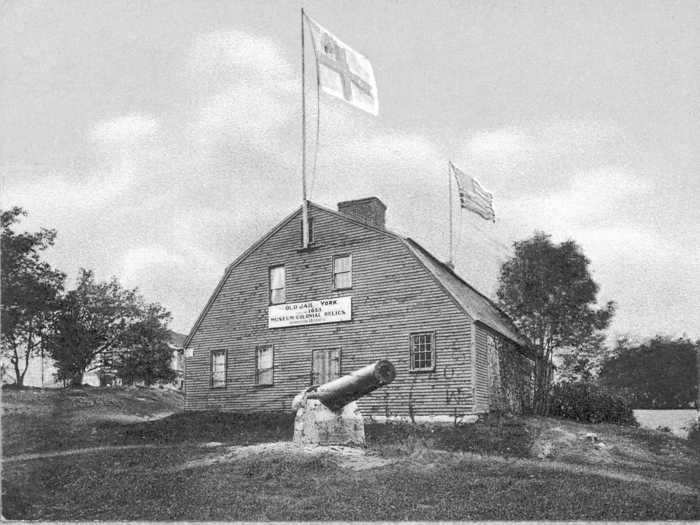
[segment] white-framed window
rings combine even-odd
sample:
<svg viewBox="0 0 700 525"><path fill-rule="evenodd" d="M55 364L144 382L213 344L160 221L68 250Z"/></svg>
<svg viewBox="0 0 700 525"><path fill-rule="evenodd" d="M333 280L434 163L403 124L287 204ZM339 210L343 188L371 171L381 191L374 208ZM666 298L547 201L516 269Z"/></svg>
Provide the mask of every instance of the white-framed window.
<svg viewBox="0 0 700 525"><path fill-rule="evenodd" d="M285 265L280 265L269 268L270 304L278 304L286 302L286 280Z"/></svg>
<svg viewBox="0 0 700 525"><path fill-rule="evenodd" d="M255 385L272 385L274 378L274 346L270 344L265 345L260 345L256 346L256 362Z"/></svg>
<svg viewBox="0 0 700 525"><path fill-rule="evenodd" d="M210 384L211 388L225 388L226 384L226 359L227 361L226 350L213 350L210 355Z"/></svg>
<svg viewBox="0 0 700 525"><path fill-rule="evenodd" d="M333 257L333 289L348 289L352 287L352 255L338 255Z"/></svg>
<svg viewBox="0 0 700 525"><path fill-rule="evenodd" d="M413 333L409 335L410 343L410 371L431 371L435 370L435 339L434 332L422 332L418 333Z"/></svg>

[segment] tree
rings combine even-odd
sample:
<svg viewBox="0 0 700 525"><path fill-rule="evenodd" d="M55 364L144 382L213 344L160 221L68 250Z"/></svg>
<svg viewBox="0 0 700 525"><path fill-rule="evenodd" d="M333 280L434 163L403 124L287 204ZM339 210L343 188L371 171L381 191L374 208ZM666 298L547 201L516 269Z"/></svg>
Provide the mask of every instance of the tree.
<svg viewBox="0 0 700 525"><path fill-rule="evenodd" d="M557 370L556 376L558 381L573 382L590 382L595 380L599 375L602 365L606 358L610 357L613 351L605 345L605 335L600 333L594 333L589 337L578 345L567 349L562 355L562 361Z"/></svg>
<svg viewBox="0 0 700 525"><path fill-rule="evenodd" d="M668 337L658 336L646 343L634 346L625 340L620 340L615 350L615 355L604 362L600 374L601 385L628 399L634 408L678 409L691 407L696 403L698 392L698 370L696 363L700 341L694 343L688 339L681 338L674 340Z"/></svg>
<svg viewBox="0 0 700 525"><path fill-rule="evenodd" d="M101 363L96 362L98 357L123 347L128 335L128 329L140 319L141 311L136 290L129 290L122 288L117 279L113 277L110 281L96 282L92 271L81 268L76 288L65 294L60 304L60 309L54 318L52 336L50 340L50 354L56 362L59 379L69 380L72 385L80 385L86 372L100 367Z"/></svg>
<svg viewBox="0 0 700 525"><path fill-rule="evenodd" d="M154 303L144 306L141 319L128 328L124 340L124 350L119 353L115 363L117 374L125 383L132 383L136 381L143 381L147 387L159 380L172 381L177 376L171 367L172 349L169 344L170 332L167 325L172 316L160 304Z"/></svg>
<svg viewBox="0 0 700 525"><path fill-rule="evenodd" d="M567 348L576 348L586 343L598 331L607 327L614 312L614 302L608 302L604 308L595 309L598 286L593 280L589 271L589 261L575 242L570 240L555 245L547 234L536 231L532 238L514 243L514 254L501 268L497 295L501 308L511 317L518 328L529 340L535 355L535 389L534 408L537 413L544 414L547 410L547 396L552 383L552 358L555 351Z"/></svg>
<svg viewBox="0 0 700 525"><path fill-rule="evenodd" d="M65 274L52 268L47 262L41 260L41 253L54 244L57 231L43 228L37 233L16 233L11 227L28 213L20 207L14 207L6 211L1 211L0 222L2 229L0 246L2 271L1 278L1 296L2 300L1 315L1 346L3 356L9 359L14 371L17 386L22 387L31 356L43 352L51 317L58 307L58 298L63 289Z"/></svg>

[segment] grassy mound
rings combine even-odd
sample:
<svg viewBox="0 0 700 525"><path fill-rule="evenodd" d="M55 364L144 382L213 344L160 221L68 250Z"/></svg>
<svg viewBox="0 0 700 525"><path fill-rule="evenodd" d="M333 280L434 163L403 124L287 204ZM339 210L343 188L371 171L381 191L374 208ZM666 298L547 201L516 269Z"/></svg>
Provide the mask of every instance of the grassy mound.
<svg viewBox="0 0 700 525"><path fill-rule="evenodd" d="M366 424L367 449L305 451L290 444L293 431L292 413L240 414L220 412L182 412L182 398L178 393L147 389L88 388L62 391L21 390L3 391L3 517L55 521L82 520L212 520L217 521L318 520L543 520L698 519L697 498L700 491L697 469L700 457L686 442L665 433L612 425L584 424L550 418L493 418L473 425Z"/></svg>

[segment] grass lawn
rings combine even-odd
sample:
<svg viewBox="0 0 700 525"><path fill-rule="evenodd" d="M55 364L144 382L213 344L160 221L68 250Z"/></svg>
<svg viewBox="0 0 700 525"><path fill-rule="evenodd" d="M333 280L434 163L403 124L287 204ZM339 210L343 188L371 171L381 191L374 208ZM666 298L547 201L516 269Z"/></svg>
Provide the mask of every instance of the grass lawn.
<svg viewBox="0 0 700 525"><path fill-rule="evenodd" d="M154 390L88 390L71 392L3 391L3 436L2 513L8 519L77 520L407 520L566 519L619 520L698 519L698 453L681 440L658 432L607 425L585 425L542 418L516 418L459 427L416 427L408 425L366 425L368 448L365 453L338 448L295 451L283 442L292 439L292 417L288 414L242 416L223 413L181 413L178 395ZM596 444L580 437L593 430L600 440ZM545 447L548 452L546 460L536 457Z"/></svg>

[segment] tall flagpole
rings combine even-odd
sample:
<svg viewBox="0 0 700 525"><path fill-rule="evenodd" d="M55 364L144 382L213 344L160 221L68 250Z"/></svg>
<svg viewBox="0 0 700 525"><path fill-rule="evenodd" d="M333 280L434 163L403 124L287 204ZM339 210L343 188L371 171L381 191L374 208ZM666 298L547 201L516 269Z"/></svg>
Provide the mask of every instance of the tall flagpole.
<svg viewBox="0 0 700 525"><path fill-rule="evenodd" d="M449 198L449 255L448 264L454 268L453 249L453 212L452 205L453 207L452 186L452 180L451 165L448 160L448 176Z"/></svg>
<svg viewBox="0 0 700 525"><path fill-rule="evenodd" d="M309 234L308 207L306 181L306 112L305 89L305 49L304 26L304 9L301 7L301 75L302 97L302 232L303 248L309 247Z"/></svg>

